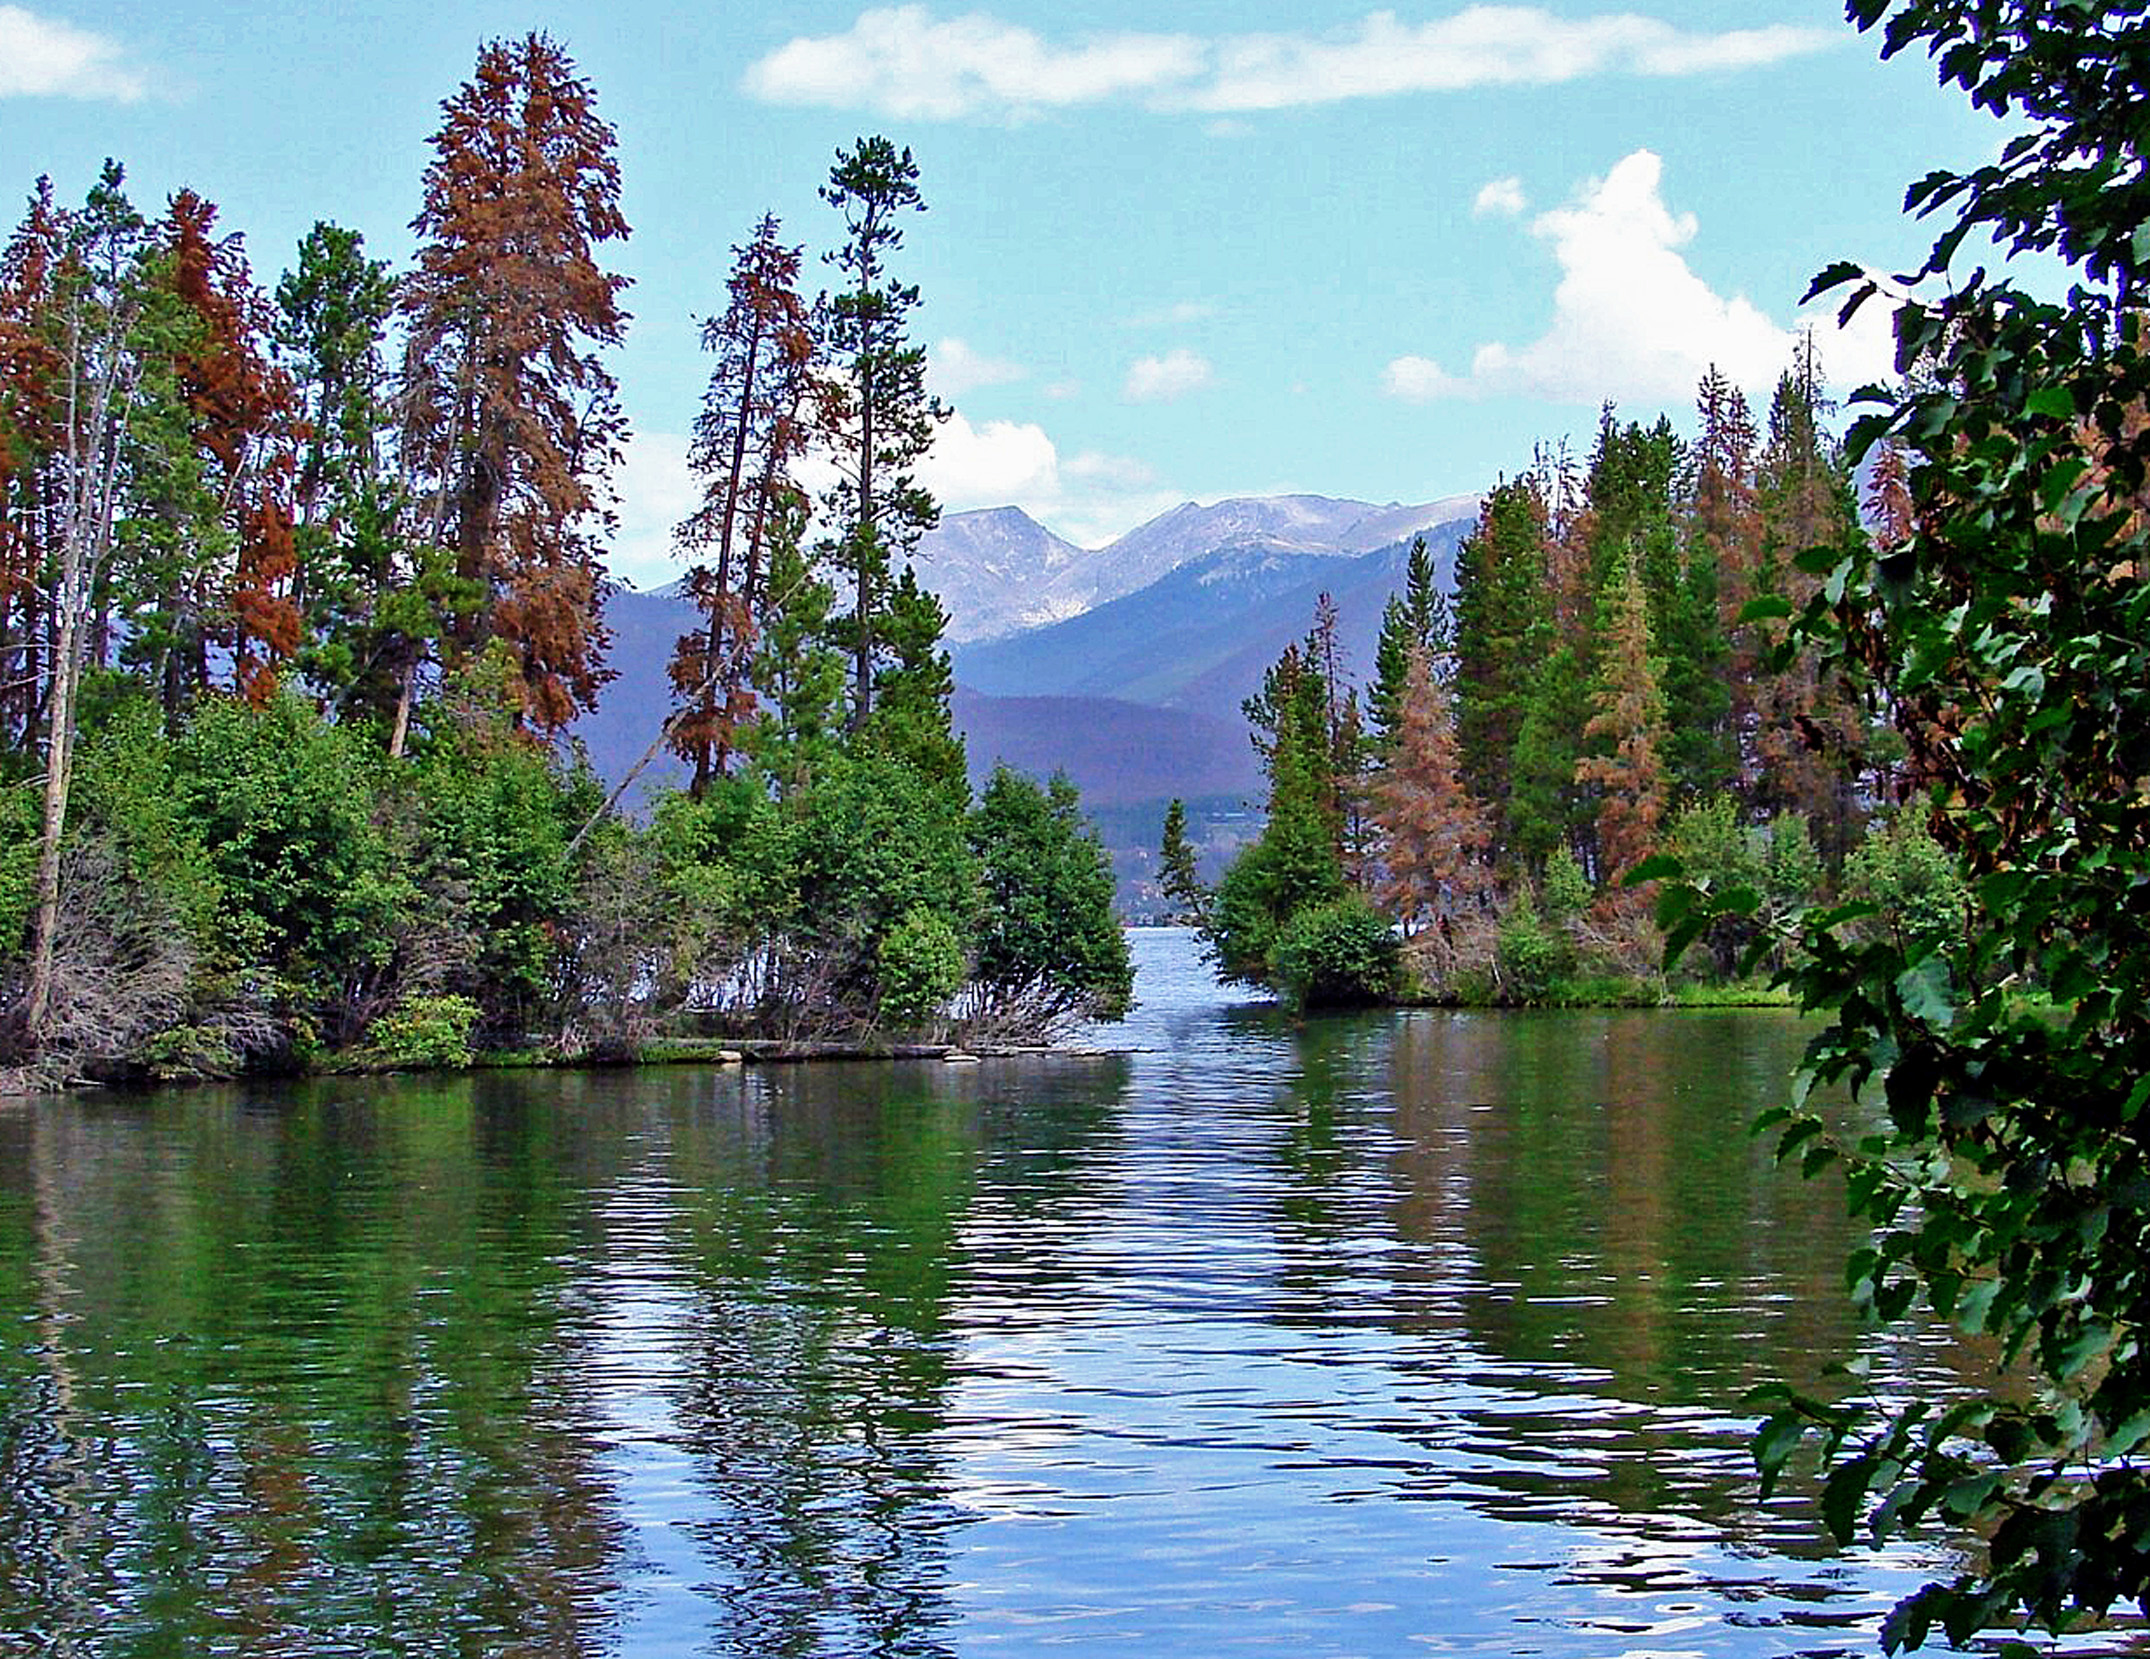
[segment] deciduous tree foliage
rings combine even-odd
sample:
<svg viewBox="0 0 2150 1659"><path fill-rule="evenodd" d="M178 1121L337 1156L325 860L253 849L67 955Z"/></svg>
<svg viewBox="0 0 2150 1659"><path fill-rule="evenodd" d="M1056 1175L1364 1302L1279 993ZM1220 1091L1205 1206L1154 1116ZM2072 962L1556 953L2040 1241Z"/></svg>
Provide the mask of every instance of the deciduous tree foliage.
<svg viewBox="0 0 2150 1659"><path fill-rule="evenodd" d="M1994 1392L1839 1406L1781 1390L1757 1451L1772 1476L1805 1431L1819 1431L1832 1458L1823 1513L1842 1539L1945 1517L1981 1540L1972 1569L1908 1599L1883 1629L1890 1650L2021 1621L2055 1632L2150 1595L2150 1480L2140 1458L2150 1434L2150 1140L2150 795L2150 584L2150 354L2139 284L2150 265L2150 169L2142 112L2150 97L2150 27L2135 9L2043 0L1853 0L1852 18L1883 33L1885 55L1924 47L1947 81L2012 123L1997 162L1913 185L1910 207L1950 215L1927 268L1952 273L1952 291L1898 309L1899 368L1916 373L1852 431L1855 454L1890 443L1904 460L1902 516L1800 556L1819 590L1804 606L1795 643L1884 701L1911 753L1931 830L1969 876L1961 894L1908 924L1874 929L1850 913L1810 913L1795 986L1832 1021L1809 1050L1810 1078L1866 1083L1887 1107L1887 1125L1870 1141L1842 1142L1804 1108L1789 1115L1782 1148L1814 1167L1841 1159L1855 1206L1878 1230L1850 1266L1855 1292L1886 1320L1919 1301L1993 1338L2018 1380ZM1974 230L2069 261L2078 282L2058 304L1956 266L1958 245ZM1667 899L1690 932L1711 910L1691 888ZM1816 286L1866 285L1847 265Z"/></svg>

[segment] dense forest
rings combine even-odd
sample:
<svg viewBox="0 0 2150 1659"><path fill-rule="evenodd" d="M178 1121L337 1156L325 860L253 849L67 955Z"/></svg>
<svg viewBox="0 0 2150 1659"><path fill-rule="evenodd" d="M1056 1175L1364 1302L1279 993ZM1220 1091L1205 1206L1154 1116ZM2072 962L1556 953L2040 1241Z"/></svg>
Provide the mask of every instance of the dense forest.
<svg viewBox="0 0 2150 1659"><path fill-rule="evenodd" d="M1208 893L1170 821L1161 854L1168 896L1206 929L1213 958L1228 977L1278 987L1299 1004L1371 1002L1399 996L1471 1002L1628 1001L1703 996L1737 974L1755 938L1828 892L1877 904L1884 921L1945 912L1961 896L1952 866L1914 815L1890 815L1908 785L1904 744L1844 675L1786 639L1786 620L1824 585L1799 562L1808 549L1904 521L1910 507L1901 463L1886 449L1866 470L1864 502L1831 419L1835 410L1810 336L1781 376L1760 423L1741 391L1713 369L1699 385L1691 440L1665 415L1645 425L1604 410L1588 458L1549 448L1489 492L1457 559L1453 595L1440 589L1422 545L1386 614L1370 682L1351 684L1326 602L1245 709L1269 783L1267 826ZM1666 981L1651 891L1621 878L1662 851L1697 876L1753 895L1748 918L1720 918Z"/></svg>
<svg viewBox="0 0 2150 1659"><path fill-rule="evenodd" d="M26 1080L468 1059L474 1046L623 1054L670 1025L798 1039L926 1034L1026 1040L1125 1005L1130 976L1103 858L1070 790L999 774L974 802L950 716L943 613L908 564L938 510L913 473L939 418L894 265L921 195L911 154L873 136L838 154L821 194L833 213L829 292L801 292L804 251L766 217L742 245L702 332L712 365L690 457L705 494L677 535L702 625L678 642L675 712L654 738L691 762L693 783L635 823L561 741L605 686L604 548L625 425L605 358L629 322L604 250L626 236L613 132L561 46L535 35L489 44L443 109L417 199L411 267L395 272L351 228L318 223L270 291L212 204L188 190L146 215L111 162L77 207L40 179L0 261L0 973L5 1059ZM796 480L811 453L839 479L818 502Z"/></svg>

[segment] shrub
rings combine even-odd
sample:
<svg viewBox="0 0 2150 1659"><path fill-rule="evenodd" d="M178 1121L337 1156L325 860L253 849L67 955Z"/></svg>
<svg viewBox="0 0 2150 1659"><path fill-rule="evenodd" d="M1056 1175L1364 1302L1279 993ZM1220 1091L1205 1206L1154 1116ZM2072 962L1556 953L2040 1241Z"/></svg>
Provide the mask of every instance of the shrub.
<svg viewBox="0 0 2150 1659"><path fill-rule="evenodd" d="M378 1059L395 1066L461 1068L471 1065L470 1036L480 1014L475 1001L460 995L408 995L371 1027L369 1047Z"/></svg>
<svg viewBox="0 0 2150 1659"><path fill-rule="evenodd" d="M1574 968L1574 946L1563 931L1546 926L1526 892L1519 891L1502 917L1495 957L1496 980L1503 1001L1531 1005L1549 1001L1560 981Z"/></svg>
<svg viewBox="0 0 2150 1659"><path fill-rule="evenodd" d="M1300 1008L1370 1006L1394 997L1399 981L1399 943L1386 920L1362 895L1351 894L1301 910L1291 917L1277 937L1274 954L1276 979L1293 1005Z"/></svg>
<svg viewBox="0 0 2150 1659"><path fill-rule="evenodd" d="M1861 938L1891 937L1901 944L1938 942L1963 931L1967 890L1960 864L1913 815L1905 814L1861 843L1846 859L1843 887L1846 898L1877 904L1881 914L1860 925Z"/></svg>
<svg viewBox="0 0 2150 1659"><path fill-rule="evenodd" d="M963 983L965 967L960 940L946 919L935 911L920 907L910 910L883 939L879 950L880 1010L883 1023L898 1030L928 1027Z"/></svg>
<svg viewBox="0 0 2150 1659"><path fill-rule="evenodd" d="M1060 1018L1080 1014L1112 1019L1125 1013L1133 985L1125 937L1113 910L1114 884L1110 862L1095 835L1084 824L1074 786L1059 775L1046 790L1004 768L995 771L969 821L969 836L980 867L984 896L976 953L974 998L980 1016L1034 1027L1041 1036Z"/></svg>
<svg viewBox="0 0 2150 1659"><path fill-rule="evenodd" d="M1587 875L1572 849L1563 842L1547 859L1542 885L1543 900L1548 918L1563 926L1571 924L1588 909L1596 895Z"/></svg>

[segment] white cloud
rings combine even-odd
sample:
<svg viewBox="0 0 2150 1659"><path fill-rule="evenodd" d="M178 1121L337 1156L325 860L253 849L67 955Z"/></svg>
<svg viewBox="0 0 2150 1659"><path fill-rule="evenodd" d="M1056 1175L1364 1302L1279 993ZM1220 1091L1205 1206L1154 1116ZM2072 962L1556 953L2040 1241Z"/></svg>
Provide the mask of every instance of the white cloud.
<svg viewBox="0 0 2150 1659"><path fill-rule="evenodd" d="M794 39L748 68L744 87L766 101L871 110L901 118L1019 117L1069 107L1131 98L1153 107L1226 114L1505 84L1550 85L1608 73L1673 76L1765 66L1837 43L1842 31L1779 25L1700 34L1630 12L1572 19L1524 5L1474 5L1446 17L1411 25L1384 10L1325 34L1259 33L1202 38L1182 33L1092 35L1061 43L979 11L943 20L922 4L864 10L845 33Z"/></svg>
<svg viewBox="0 0 2150 1659"><path fill-rule="evenodd" d="M933 346L928 355L928 374L933 392L944 399L955 400L971 390L1022 380L1028 371L1019 364L976 351L960 338L946 337Z"/></svg>
<svg viewBox="0 0 2150 1659"><path fill-rule="evenodd" d="M1388 395L1407 401L1421 402L1452 394L1462 389L1462 385L1432 360L1422 356L1407 354L1391 361L1383 372L1383 386Z"/></svg>
<svg viewBox="0 0 2150 1659"><path fill-rule="evenodd" d="M1520 347L1492 341L1477 348L1467 375L1452 374L1425 356L1398 357L1383 374L1389 394L1413 401L1468 395L1527 395L1572 402L1676 403L1690 396L1701 375L1712 363L1742 388L1765 392L1789 361L1797 338L1743 296L1721 297L1688 264L1680 250L1694 239L1698 226L1693 214L1674 214L1661 194L1662 162L1654 153L1641 149L1620 161L1605 178L1588 182L1571 205L1538 216L1531 233L1550 246L1561 273L1551 324L1541 337ZM1886 322L1879 307L1841 334L1828 314L1808 318L1833 381L1844 386L1889 373Z"/></svg>
<svg viewBox="0 0 2150 1659"><path fill-rule="evenodd" d="M794 39L747 69L746 91L770 102L870 108L901 118L952 118L984 111L1014 113L1061 107L1170 86L1200 71L1202 44L1189 36L1152 34L1096 35L1075 46L1053 46L1028 29L978 13L941 21L922 5L865 10L846 34Z"/></svg>
<svg viewBox="0 0 2150 1659"><path fill-rule="evenodd" d="M1186 348L1175 348L1165 354L1140 357L1129 368L1122 394L1128 401L1145 402L1173 400L1207 386L1213 379L1212 366L1204 357Z"/></svg>
<svg viewBox="0 0 2150 1659"><path fill-rule="evenodd" d="M1118 489L1147 490L1157 487L1160 479L1152 466L1138 459L1090 451L1073 456L1066 465L1067 475L1074 479Z"/></svg>
<svg viewBox="0 0 2150 1659"><path fill-rule="evenodd" d="M1057 449L1048 435L1035 423L995 420L975 426L958 411L938 429L932 449L919 468L919 480L948 511L1029 501L1057 494L1059 487Z"/></svg>
<svg viewBox="0 0 2150 1659"><path fill-rule="evenodd" d="M1569 19L1529 6L1476 5L1446 18L1411 26L1387 11L1371 14L1353 29L1317 39L1282 34L1239 37L1219 43L1215 77L1187 101L1201 109L1242 111L1500 85L1552 85L1608 73L1669 76L1765 65L1836 42L1841 31L1776 27L1699 35L1633 13Z"/></svg>
<svg viewBox="0 0 2150 1659"><path fill-rule="evenodd" d="M1100 545L1177 502L1181 496L1161 487L1154 470L1136 459L1085 451L1063 461L1052 438L1035 422L989 421L975 426L958 411L939 429L932 451L919 470L920 480L948 512L1013 504L1081 545Z"/></svg>
<svg viewBox="0 0 2150 1659"><path fill-rule="evenodd" d="M1475 216L1489 216L1518 217L1527 209L1527 200L1519 179L1511 176L1490 181L1479 190L1475 198L1472 211Z"/></svg>
<svg viewBox="0 0 2150 1659"><path fill-rule="evenodd" d="M631 436L613 482L618 498L618 523L607 562L612 576L645 590L676 580L684 571L672 542L673 528L699 504L702 492L687 462L689 439L677 434L636 432Z"/></svg>
<svg viewBox="0 0 2150 1659"><path fill-rule="evenodd" d="M39 96L132 102L142 98L149 88L145 75L127 63L123 48L111 39L12 5L0 5L0 97Z"/></svg>

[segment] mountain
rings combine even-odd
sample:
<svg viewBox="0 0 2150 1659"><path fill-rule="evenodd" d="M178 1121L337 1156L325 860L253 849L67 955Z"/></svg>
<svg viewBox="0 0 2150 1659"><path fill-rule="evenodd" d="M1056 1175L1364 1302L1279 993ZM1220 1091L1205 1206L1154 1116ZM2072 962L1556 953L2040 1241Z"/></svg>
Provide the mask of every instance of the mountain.
<svg viewBox="0 0 2150 1659"><path fill-rule="evenodd" d="M951 617L947 636L951 643L996 637L1061 620L1084 609L1083 599L1058 579L1086 556L1084 550L1051 532L1013 506L950 514L920 541L916 565L921 581L941 598Z"/></svg>
<svg viewBox="0 0 2150 1659"><path fill-rule="evenodd" d="M1411 535L1423 530L1442 586L1452 592L1455 550L1475 519L1475 499L1392 508L1306 496L1178 507L1104 549L1083 553L1013 508L950 515L923 548L919 570L954 612L955 724L964 735L974 784L1000 762L1039 779L1065 770L1106 836L1128 906L1138 908L1148 890L1164 800L1182 796L1212 869L1258 827L1261 781L1239 707L1286 645L1305 635L1320 593L1335 599L1346 667L1364 684L1386 599L1401 589ZM672 705L666 669L678 637L696 625L695 608L674 589L613 594L607 609L614 677L596 709L573 728L598 773L616 784L644 754ZM684 764L661 754L640 777L636 793L685 780ZM1108 591L1150 567L1163 568L1131 590ZM1012 633L1025 615L1052 619Z"/></svg>
<svg viewBox="0 0 2150 1659"><path fill-rule="evenodd" d="M1074 696L990 696L959 686L952 709L957 729L964 735L974 782L982 782L999 761L1036 778L1065 770L1090 804L1123 805L1168 796L1236 796L1256 792L1259 780L1236 709L1228 720L1200 711L1147 706L1125 700ZM672 706L666 667L678 636L695 625L696 611L680 596L625 591L613 595L605 614L614 639L610 659L617 676L605 689L598 706L573 727L595 771L615 784L642 758ZM660 753L638 779L640 790L684 783L688 770L677 757Z"/></svg>
<svg viewBox="0 0 2150 1659"><path fill-rule="evenodd" d="M951 705L955 723L964 736L973 782L982 782L998 763L1038 779L1063 770L1079 789L1085 809L1115 808L1161 801L1169 797L1258 797L1262 780L1243 723L1194 711L1156 707L1113 699L1066 697L993 697L959 686Z"/></svg>
<svg viewBox="0 0 2150 1659"><path fill-rule="evenodd" d="M1307 495L1229 499L1207 506L1184 502L1087 557L1079 569L1093 587L1092 606L1139 591L1193 559L1234 546L1334 556L1370 552L1437 525L1475 514L1479 498L1470 495L1425 504L1377 506L1360 501Z"/></svg>
<svg viewBox="0 0 2150 1659"><path fill-rule="evenodd" d="M1148 586L1187 562L1231 546L1333 558L1374 551L1425 529L1476 513L1476 496L1420 504L1379 506L1355 500L1298 495L1269 498L1233 498L1207 506L1185 502L1101 548L1084 550L1056 535L1014 506L949 514L919 542L915 564L920 580L941 599L950 614L949 641L955 645L1001 638L1062 621Z"/></svg>
<svg viewBox="0 0 2150 1659"><path fill-rule="evenodd" d="M1239 702L1258 687L1263 673L1288 643L1304 635L1323 591L1336 600L1348 667L1361 679L1370 669L1383 606L1401 585L1410 542L1402 540L1357 556L1295 551L1268 542L1229 546L1184 562L1148 586L1065 621L1001 640L969 644L954 652L957 679L985 694L1109 698L1181 709L1237 724ZM1475 520L1458 517L1424 532L1441 586L1452 590L1455 550Z"/></svg>

